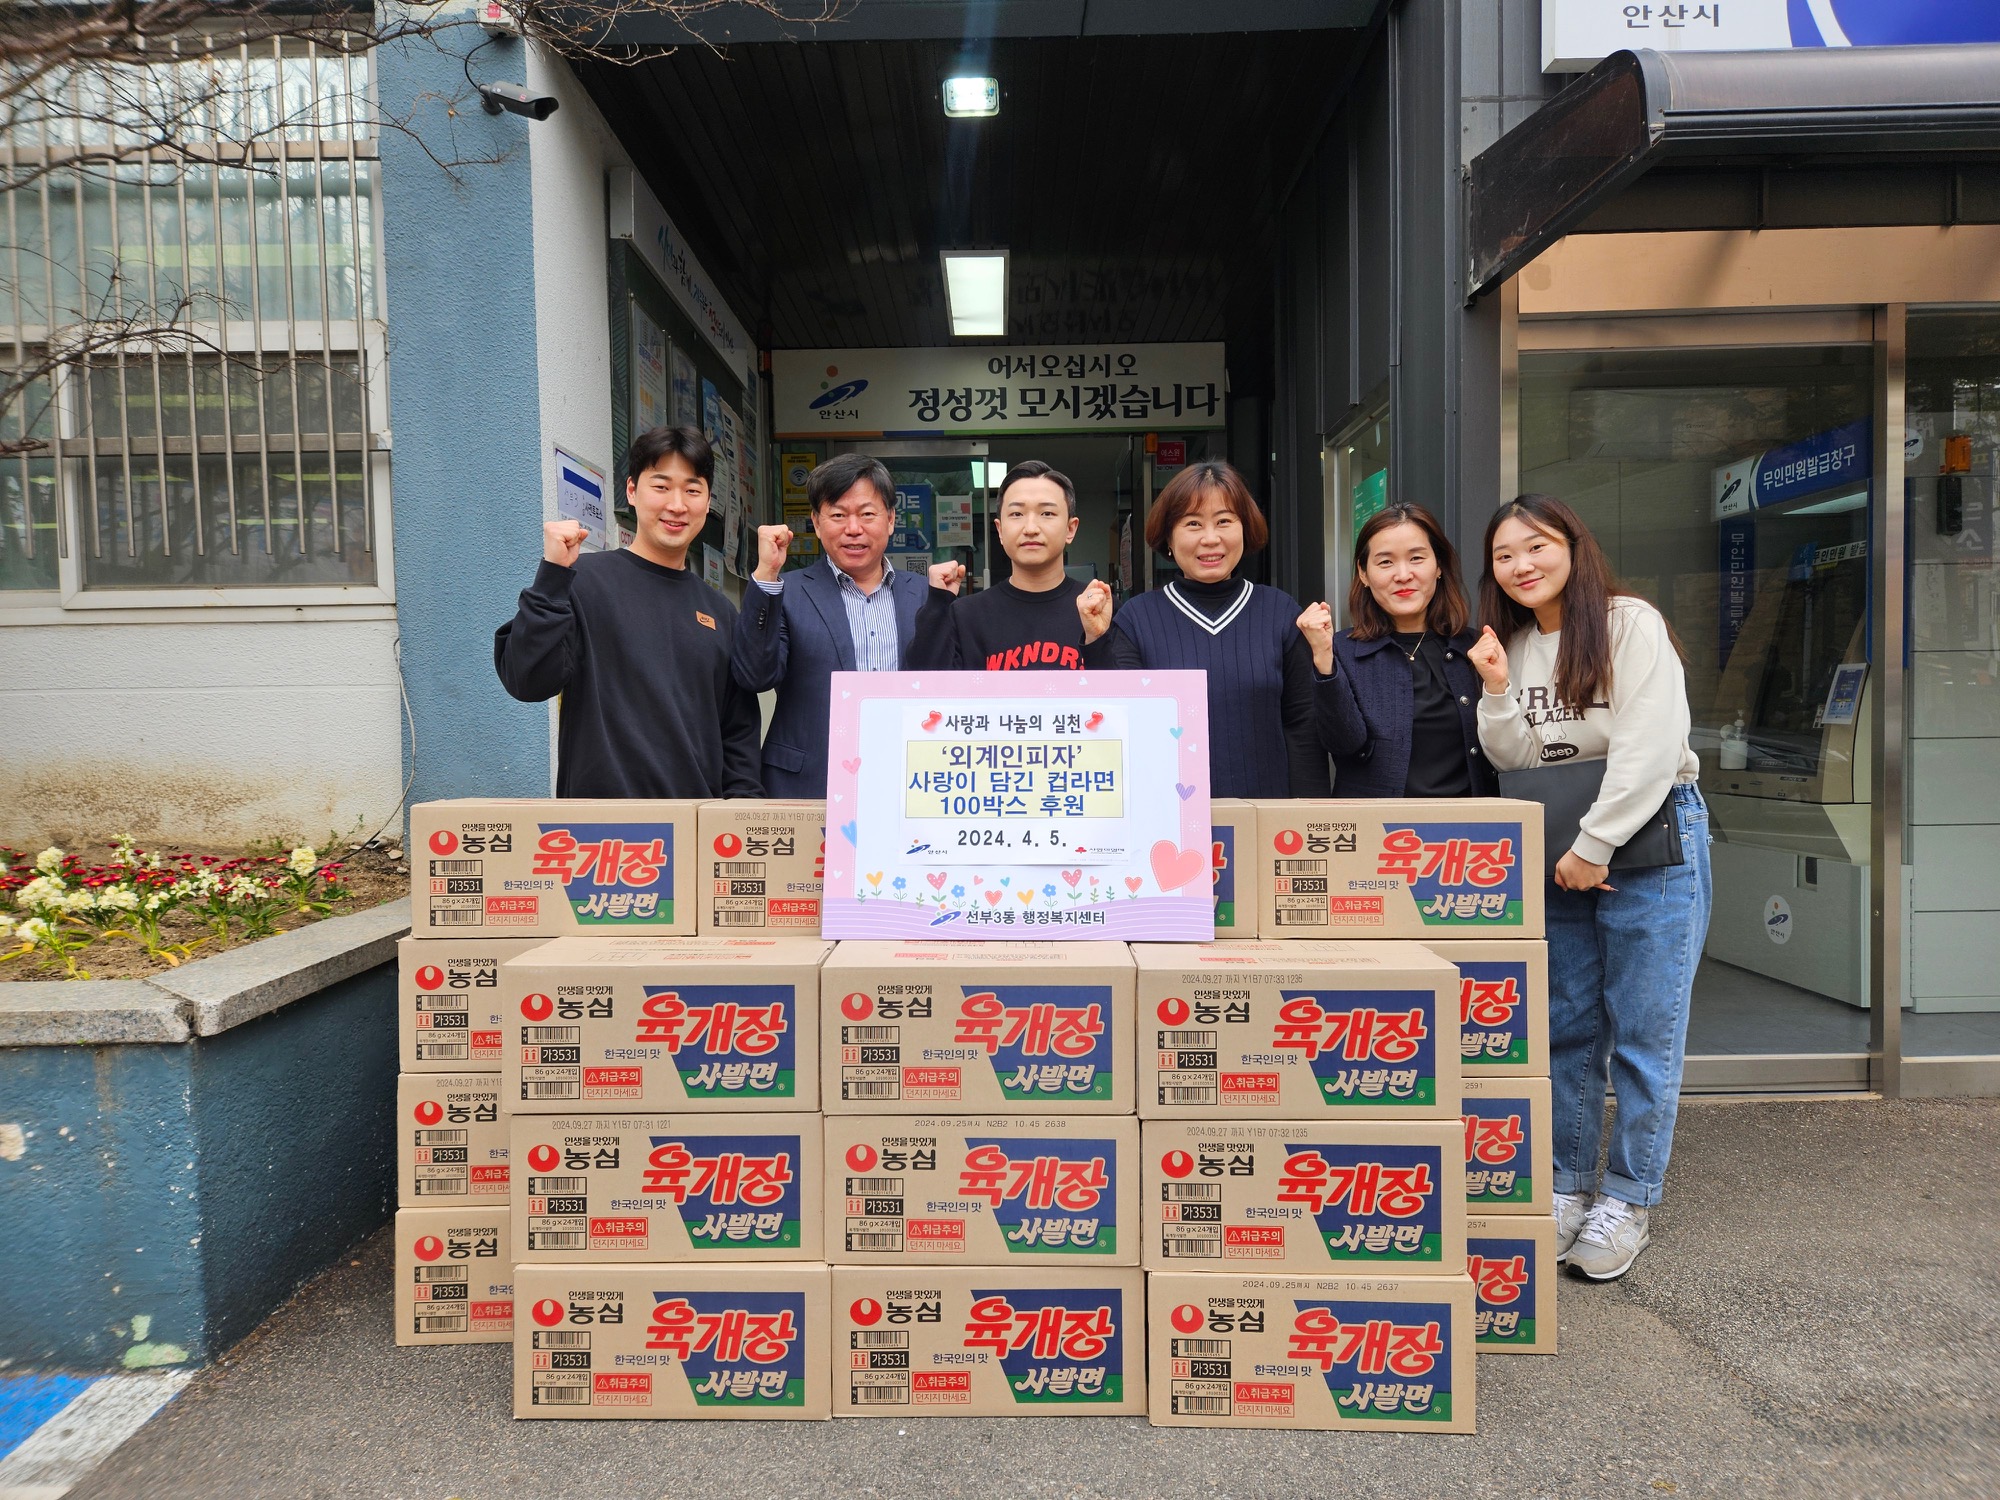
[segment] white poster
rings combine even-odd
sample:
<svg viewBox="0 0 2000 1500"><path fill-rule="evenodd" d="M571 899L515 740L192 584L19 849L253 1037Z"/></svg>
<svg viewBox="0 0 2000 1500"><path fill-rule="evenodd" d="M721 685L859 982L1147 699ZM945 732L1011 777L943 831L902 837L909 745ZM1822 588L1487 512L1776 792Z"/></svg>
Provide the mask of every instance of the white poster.
<svg viewBox="0 0 2000 1500"><path fill-rule="evenodd" d="M699 428L702 424L701 400L696 366L691 356L676 344L669 349L669 407L672 425Z"/></svg>
<svg viewBox="0 0 2000 1500"><path fill-rule="evenodd" d="M661 328L634 303L631 309L632 391L632 429L635 436L669 423L667 378L667 341Z"/></svg>
<svg viewBox="0 0 2000 1500"><path fill-rule="evenodd" d="M607 491L604 471L556 446L554 450L556 465L556 513L558 518L575 520L586 526L587 534L582 550L591 551L604 550L615 531L606 497Z"/></svg>
<svg viewBox="0 0 2000 1500"><path fill-rule="evenodd" d="M789 350L772 351L774 435L781 438L927 437L945 434L1027 435L1062 432L1113 432L1219 428L1225 424L1224 344L1217 342L1125 345Z"/></svg>
<svg viewBox="0 0 2000 1500"><path fill-rule="evenodd" d="M951 496L941 495L936 497L936 546L941 548L956 547L970 547L973 543L972 500L970 496Z"/></svg>

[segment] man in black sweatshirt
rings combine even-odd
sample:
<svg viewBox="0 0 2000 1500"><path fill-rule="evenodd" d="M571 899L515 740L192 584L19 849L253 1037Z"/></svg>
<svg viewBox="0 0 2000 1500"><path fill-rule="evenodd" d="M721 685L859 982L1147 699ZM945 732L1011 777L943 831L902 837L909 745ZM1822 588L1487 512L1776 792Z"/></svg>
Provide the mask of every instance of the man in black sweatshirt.
<svg viewBox="0 0 2000 1500"><path fill-rule="evenodd" d="M1078 600L1107 587L1096 581L1087 586L1067 576L1063 558L1080 525L1072 480L1043 461L1030 460L1011 467L1000 486L996 524L1000 546L1011 562L1011 577L968 597L958 597L967 570L959 563L936 564L929 571L931 590L917 620L916 644L906 668L936 670L1078 670L1118 665L1099 650L1087 661Z"/></svg>
<svg viewBox="0 0 2000 1500"><path fill-rule="evenodd" d="M635 438L628 453L626 492L638 520L632 543L617 551L582 553L586 529L573 519L544 526L544 557L532 585L521 593L516 617L495 632L495 667L508 694L536 703L560 694L556 795L564 797L699 799L760 796L759 701L736 684L729 669L737 610L687 565L707 515L714 460L709 442L694 428L660 427Z"/></svg>

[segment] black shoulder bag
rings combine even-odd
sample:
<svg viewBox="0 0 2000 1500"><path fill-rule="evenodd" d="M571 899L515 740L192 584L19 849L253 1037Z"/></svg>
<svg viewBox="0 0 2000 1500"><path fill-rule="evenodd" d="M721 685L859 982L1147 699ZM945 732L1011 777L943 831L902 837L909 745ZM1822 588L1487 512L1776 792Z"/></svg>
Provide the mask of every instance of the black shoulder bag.
<svg viewBox="0 0 2000 1500"><path fill-rule="evenodd" d="M1544 811L1546 877L1552 881L1557 864L1577 838L1581 819L1599 797L1607 761L1600 759L1553 764L1498 774L1501 796L1542 803ZM1624 869L1679 865L1685 862L1671 790L1659 809L1610 857L1609 869Z"/></svg>

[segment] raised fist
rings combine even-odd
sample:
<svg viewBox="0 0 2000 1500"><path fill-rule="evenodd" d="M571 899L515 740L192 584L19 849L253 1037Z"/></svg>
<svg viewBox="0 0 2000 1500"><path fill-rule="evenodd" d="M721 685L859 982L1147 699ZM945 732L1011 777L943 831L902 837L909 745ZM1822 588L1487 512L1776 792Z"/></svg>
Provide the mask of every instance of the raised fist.
<svg viewBox="0 0 2000 1500"><path fill-rule="evenodd" d="M1333 620L1329 605L1322 601L1308 605L1297 619L1296 625L1311 647L1316 671L1323 677L1331 675L1334 667L1333 644Z"/></svg>
<svg viewBox="0 0 2000 1500"><path fill-rule="evenodd" d="M580 522L573 519L560 519L544 524L544 560L559 566L572 568L588 536L588 529Z"/></svg>
<svg viewBox="0 0 2000 1500"><path fill-rule="evenodd" d="M782 524L762 525L757 528L757 560L753 573L754 578L766 582L777 582L786 561L794 535L790 528Z"/></svg>
<svg viewBox="0 0 2000 1500"><path fill-rule="evenodd" d="M1490 626L1485 626L1480 636L1466 654L1488 691L1497 694L1505 692L1509 686L1509 667L1504 648Z"/></svg>
<svg viewBox="0 0 2000 1500"><path fill-rule="evenodd" d="M1113 622L1113 596L1110 587L1101 580L1092 580L1078 597L1077 606L1086 644L1094 642L1103 636Z"/></svg>
<svg viewBox="0 0 2000 1500"><path fill-rule="evenodd" d="M959 594L968 572L963 564L954 561L934 564L928 570L930 588L944 590L954 594Z"/></svg>

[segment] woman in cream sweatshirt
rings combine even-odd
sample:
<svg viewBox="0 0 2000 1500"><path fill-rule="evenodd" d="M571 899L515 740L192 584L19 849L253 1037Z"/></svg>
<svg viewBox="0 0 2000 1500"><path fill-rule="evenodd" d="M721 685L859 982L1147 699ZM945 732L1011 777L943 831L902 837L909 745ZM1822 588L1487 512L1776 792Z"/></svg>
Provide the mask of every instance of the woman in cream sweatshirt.
<svg viewBox="0 0 2000 1500"><path fill-rule="evenodd" d="M1477 714L1480 741L1492 766L1502 772L1573 760L1604 761L1602 788L1556 868L1548 906L1555 1209L1558 1257L1593 1280L1621 1276L1649 1243L1648 1209L1660 1199L1676 1116L1693 978L1711 909L1708 814L1698 791L1683 664L1673 632L1653 605L1619 588L1601 548L1570 507L1554 497L1530 494L1501 506L1488 525L1481 605L1486 628L1468 654L1484 683ZM1664 808L1676 821L1684 858L1679 865L1608 868L1616 851ZM1597 1173L1607 1082L1618 1100L1605 1174Z"/></svg>

